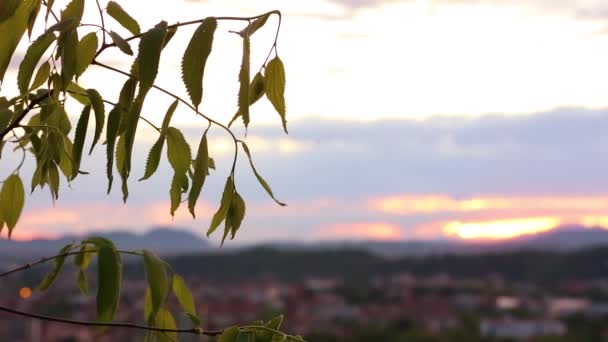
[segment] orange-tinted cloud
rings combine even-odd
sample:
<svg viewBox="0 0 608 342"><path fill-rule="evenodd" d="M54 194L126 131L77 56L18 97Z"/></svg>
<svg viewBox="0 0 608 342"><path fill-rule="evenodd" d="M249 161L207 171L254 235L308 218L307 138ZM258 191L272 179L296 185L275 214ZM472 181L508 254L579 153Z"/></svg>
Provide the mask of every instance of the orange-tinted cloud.
<svg viewBox="0 0 608 342"><path fill-rule="evenodd" d="M335 239L358 240L397 240L404 237L399 226L393 224L382 222L354 222L352 223L339 223L327 225L317 229L316 236L319 238Z"/></svg>

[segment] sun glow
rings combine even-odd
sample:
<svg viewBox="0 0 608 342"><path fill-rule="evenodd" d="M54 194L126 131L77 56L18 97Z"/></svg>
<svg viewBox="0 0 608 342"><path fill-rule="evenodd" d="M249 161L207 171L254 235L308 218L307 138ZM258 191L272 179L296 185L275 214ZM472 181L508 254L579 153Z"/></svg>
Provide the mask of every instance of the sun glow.
<svg viewBox="0 0 608 342"><path fill-rule="evenodd" d="M513 219L482 222L465 222L455 221L447 223L443 228L443 233L449 236L456 236L465 239L488 239L492 240L513 238L519 236L529 234L534 234L548 231L560 225L561 221L558 217L538 217L536 218Z"/></svg>

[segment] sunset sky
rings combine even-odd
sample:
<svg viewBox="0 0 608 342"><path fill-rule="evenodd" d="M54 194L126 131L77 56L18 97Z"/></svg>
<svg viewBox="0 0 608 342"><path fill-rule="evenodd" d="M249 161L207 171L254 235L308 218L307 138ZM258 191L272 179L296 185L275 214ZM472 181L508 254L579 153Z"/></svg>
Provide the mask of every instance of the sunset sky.
<svg viewBox="0 0 608 342"><path fill-rule="evenodd" d="M163 19L171 23L213 16L248 16L279 8L284 14L277 50L286 67L287 83L286 95L289 136L282 133L279 117L265 100L252 106L252 124L246 138L257 166L287 207L275 206L255 180L245 159L240 158L236 183L247 203L247 216L234 244L282 240L357 239L402 240L480 238L505 238L552 229L560 224L608 225L608 5L605 1L561 0L423 0L417 1L369 0L247 1L243 0L177 1L127 0L119 3L137 19L144 30ZM21 238L124 229L142 231L158 225L184 228L203 235L217 206L233 152L229 138L218 128L212 130L210 153L219 167L207 181L195 222L183 206L173 220L169 214L170 165L164 160L156 175L146 182L139 182L147 152L158 134L142 125L137 137L130 201L123 206L118 189L106 197L105 148L98 148L81 166L93 174L79 177L69 188L65 183L54 207L47 191L37 191L26 199L26 208L14 236ZM237 78L241 54L241 38L227 31L241 28L241 23L220 23L205 75L202 111L226 124L236 109ZM180 58L195 27L181 28L161 59L161 70L156 83L184 95L186 91L180 80ZM97 87L109 100L115 99L124 78L94 67L79 81L83 87ZM252 39L252 69L257 70L271 47L277 18L272 18ZM206 124L180 105L173 119L195 148ZM159 124L171 100L158 92L144 108L143 115ZM99 59L126 71L132 62L119 52L110 52ZM18 64L13 60L1 93L13 94ZM0 177L14 168L21 155L4 152ZM88 2L84 21L97 22L97 10ZM127 37L127 32L110 19L108 24ZM31 159L22 172L30 180ZM22 56L27 44L22 44L16 57ZM236 131L242 137L244 132L239 121ZM56 9L67 2L57 1Z"/></svg>

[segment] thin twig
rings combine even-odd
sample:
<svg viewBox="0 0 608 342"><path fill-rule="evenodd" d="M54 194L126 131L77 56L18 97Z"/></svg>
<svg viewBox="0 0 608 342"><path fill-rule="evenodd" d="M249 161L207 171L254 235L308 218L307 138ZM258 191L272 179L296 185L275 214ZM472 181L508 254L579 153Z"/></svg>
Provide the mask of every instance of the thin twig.
<svg viewBox="0 0 608 342"><path fill-rule="evenodd" d="M105 45L106 43L106 32L105 28L104 17L103 13L99 0L96 0L96 2L100 17L101 21L101 27L103 31L102 38L102 45Z"/></svg>
<svg viewBox="0 0 608 342"><path fill-rule="evenodd" d="M0 131L0 140L3 140L5 136L20 124L20 123L34 107L47 98L52 95L52 90L42 95L33 99L23 111L7 126L4 130Z"/></svg>

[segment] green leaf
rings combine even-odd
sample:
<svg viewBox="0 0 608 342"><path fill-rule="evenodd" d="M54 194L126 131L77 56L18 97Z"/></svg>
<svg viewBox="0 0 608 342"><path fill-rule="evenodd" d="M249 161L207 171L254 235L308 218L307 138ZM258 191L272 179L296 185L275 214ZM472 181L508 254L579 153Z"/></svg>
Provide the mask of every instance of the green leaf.
<svg viewBox="0 0 608 342"><path fill-rule="evenodd" d="M48 165L48 183L50 187L52 195L54 196L54 199L57 199L60 185L60 181L59 174L56 164L54 162L50 162L46 165Z"/></svg>
<svg viewBox="0 0 608 342"><path fill-rule="evenodd" d="M181 276L175 274L173 275L172 288L173 292L177 299L183 311L188 314L190 318L194 317L197 318L197 314L196 307L193 296L185 281ZM200 320L193 322L196 326L200 326Z"/></svg>
<svg viewBox="0 0 608 342"><path fill-rule="evenodd" d="M250 78L250 40L248 36L243 37L243 50L242 61L239 76L238 110L243 119L243 123L247 129L250 120L249 111L249 102L250 94L249 96L250 88L249 90Z"/></svg>
<svg viewBox="0 0 608 342"><path fill-rule="evenodd" d="M25 196L23 184L21 178L16 173L8 177L4 182L0 191L0 207L1 215L9 230L9 239L21 214L24 204L24 200Z"/></svg>
<svg viewBox="0 0 608 342"><path fill-rule="evenodd" d="M271 14L272 13L268 13L253 21L245 28L241 31L240 30L239 35L243 37L247 36L251 36L253 34L264 25Z"/></svg>
<svg viewBox="0 0 608 342"><path fill-rule="evenodd" d="M32 31L39 12L41 5L41 1L36 1L36 3L33 8L29 15L28 20L28 37L31 38Z"/></svg>
<svg viewBox="0 0 608 342"><path fill-rule="evenodd" d="M86 92L88 96L92 106L95 116L96 126L93 141L89 153L90 155L92 152L94 147L98 141L101 135L103 129L105 118L105 109L103 100L100 94L94 89L87 89Z"/></svg>
<svg viewBox="0 0 608 342"><path fill-rule="evenodd" d="M86 274L87 273L83 270L78 270L77 275L77 284L82 294L87 295L88 295L88 282Z"/></svg>
<svg viewBox="0 0 608 342"><path fill-rule="evenodd" d="M173 127L167 127L167 156L171 165L176 173L185 174L189 167L192 157L190 147L186 141L181 131Z"/></svg>
<svg viewBox="0 0 608 342"><path fill-rule="evenodd" d="M86 244L85 244L79 250L80 254L77 254L74 259L74 265L80 269L83 270L87 269L94 253L93 250L94 250L90 245Z"/></svg>
<svg viewBox="0 0 608 342"><path fill-rule="evenodd" d="M152 302L151 298L150 289L149 287L146 287L146 289L144 301L144 306L143 310L144 314L144 318L147 323L150 324L153 322L151 315L152 311Z"/></svg>
<svg viewBox="0 0 608 342"><path fill-rule="evenodd" d="M92 244L96 246L97 248L106 247L113 249L117 249L116 248L113 242L109 239L97 236L93 236L86 239L81 242L84 244Z"/></svg>
<svg viewBox="0 0 608 342"><path fill-rule="evenodd" d="M108 115L107 125L106 130L106 172L108 180L108 186L107 193L109 194L111 190L113 179L113 167L115 144L117 136L119 126L120 122L121 110L121 105L117 103L113 108Z"/></svg>
<svg viewBox="0 0 608 342"><path fill-rule="evenodd" d="M236 342L239 336L240 332L238 327L231 327L224 329L224 330L218 339L218 342Z"/></svg>
<svg viewBox="0 0 608 342"><path fill-rule="evenodd" d="M202 99L204 71L207 59L211 52L214 34L217 27L217 19L210 17L204 20L196 29L186 49L182 59L182 79L193 104L197 109Z"/></svg>
<svg viewBox="0 0 608 342"><path fill-rule="evenodd" d="M22 96L26 94L30 88L30 82L35 68L44 53L55 40L56 38L54 34L43 34L30 45L23 59L20 64L17 78L19 90Z"/></svg>
<svg viewBox="0 0 608 342"><path fill-rule="evenodd" d="M81 104L86 106L90 104L91 103L87 94L86 90L76 83L72 81L68 85L66 89L68 93L68 95L76 100Z"/></svg>
<svg viewBox="0 0 608 342"><path fill-rule="evenodd" d="M98 286L96 299L97 307L97 321L103 323L107 323L111 322L118 307L120 297L121 277L121 261L119 253L114 248L104 245L99 248L98 255Z"/></svg>
<svg viewBox="0 0 608 342"><path fill-rule="evenodd" d="M127 177L129 176L124 174L126 160L126 149L124 139L121 137L118 141L116 148L116 165L122 180L121 188L123 195L123 202L126 202L128 195L128 188Z"/></svg>
<svg viewBox="0 0 608 342"><path fill-rule="evenodd" d="M84 11L84 0L72 0L61 13L61 19L63 20L69 18L71 18L75 19L79 23L82 18Z"/></svg>
<svg viewBox="0 0 608 342"><path fill-rule="evenodd" d="M49 62L47 62L42 64L36 73L35 77L34 75L34 80L29 90L33 90L38 88L44 84L48 79L50 74L50 66Z"/></svg>
<svg viewBox="0 0 608 342"><path fill-rule="evenodd" d="M149 178L154 174L158 167L160 161L162 150L164 146L165 137L161 134L158 139L152 147L149 152L148 157L146 163L145 172L143 177L138 180L140 181L145 180Z"/></svg>
<svg viewBox="0 0 608 342"><path fill-rule="evenodd" d="M157 76L161 53L167 32L167 23L163 20L153 28L143 34L140 39L139 51L137 56L138 64L137 76L139 77L140 83L142 88L147 89L151 88L156 77Z"/></svg>
<svg viewBox="0 0 608 342"><path fill-rule="evenodd" d="M73 169L73 165L71 153L73 149L73 145L67 136L63 138L64 143L63 148L61 151L61 155L60 160L59 167L62 172L67 179L70 180L72 176Z"/></svg>
<svg viewBox="0 0 608 342"><path fill-rule="evenodd" d="M226 219L226 230L231 232L231 238L234 239L236 233L240 227L243 219L245 215L246 210L244 201L238 192L235 192L232 199L228 212Z"/></svg>
<svg viewBox="0 0 608 342"><path fill-rule="evenodd" d="M159 328L170 329L177 329L175 320L172 314L166 308L161 308L156 316L154 322L154 326ZM156 341L161 342L173 342L177 341L177 332L165 332L163 333L159 332L155 332L156 337Z"/></svg>
<svg viewBox="0 0 608 342"><path fill-rule="evenodd" d="M83 74L94 58L97 50L98 44L98 39L96 33L92 32L86 35L82 38L78 44L77 48L76 65L75 73L77 77Z"/></svg>
<svg viewBox="0 0 608 342"><path fill-rule="evenodd" d="M72 29L63 33L60 37L61 65L61 74L63 86L69 84L72 79L76 73L76 71L78 60L78 47L79 43L78 38L78 34L76 29Z"/></svg>
<svg viewBox="0 0 608 342"><path fill-rule="evenodd" d="M5 0L1 2L0 3L0 23L1 23L13 15L19 4L20 4L21 0Z"/></svg>
<svg viewBox="0 0 608 342"><path fill-rule="evenodd" d="M69 252L73 245L72 243L66 245L62 248L58 254L59 256L54 259L55 264L54 266L40 283L37 288L40 291L46 291L53 283L59 274L62 268L66 258L66 256L61 254Z"/></svg>
<svg viewBox="0 0 608 342"><path fill-rule="evenodd" d="M12 56L27 27L29 15L36 4L39 0L23 0L14 11L9 9L6 14L12 11L12 15L0 23L0 82L2 82ZM7 4L7 7L12 5Z"/></svg>
<svg viewBox="0 0 608 342"><path fill-rule="evenodd" d="M195 215L195 206L197 201L199 197L205 181L209 168L209 156L207 139L206 132L203 135L199 144L196 160L194 162L194 174L192 178L192 186L188 196L188 207L191 214L194 219Z"/></svg>
<svg viewBox="0 0 608 342"><path fill-rule="evenodd" d="M109 15L113 18L121 25L128 30L134 35L138 35L141 33L139 25L136 20L131 17L119 4L113 1L109 1L106 8Z"/></svg>
<svg viewBox="0 0 608 342"><path fill-rule="evenodd" d="M173 217L175 212L179 207L181 203L181 196L182 192L183 184L188 182L188 179L185 173L174 173L170 189L170 201L171 199L170 213Z"/></svg>
<svg viewBox="0 0 608 342"><path fill-rule="evenodd" d="M131 56L133 55L133 51L128 42L117 33L113 31L110 31L109 34L112 40L117 47L124 53Z"/></svg>
<svg viewBox="0 0 608 342"><path fill-rule="evenodd" d="M164 118L163 121L161 129L161 134L165 134L170 123L170 121L175 111L178 104L178 100L175 100L168 108Z"/></svg>
<svg viewBox="0 0 608 342"><path fill-rule="evenodd" d="M250 106L259 100L263 96L265 91L264 76L259 71L254 77L249 87L250 91L249 92L249 104ZM237 118L242 115L238 109L229 123L228 126L229 127L235 122Z"/></svg>
<svg viewBox="0 0 608 342"><path fill-rule="evenodd" d="M249 149L245 143L246 142L241 142L243 149L245 152L249 160L252 169L258 181L266 191L271 198L278 204L282 206L286 206L286 204L277 200L273 193L273 192L269 185L258 172L255 167L253 163Z"/></svg>
<svg viewBox="0 0 608 342"><path fill-rule="evenodd" d="M260 329L256 334L256 342L271 342L274 336L276 336L273 332L266 330L264 330ZM283 321L283 315L279 315L266 323L264 326L270 329L277 330L279 330L281 325Z"/></svg>
<svg viewBox="0 0 608 342"><path fill-rule="evenodd" d="M76 28L78 25L78 21L74 18L66 18L61 20L53 25L47 28L48 29L44 32L46 33L55 32L62 32Z"/></svg>
<svg viewBox="0 0 608 342"><path fill-rule="evenodd" d="M207 233L208 238L212 234L226 217L229 209L232 202L232 198L234 191L234 183L231 175L227 179L223 192L220 207L213 217L211 223L210 227Z"/></svg>
<svg viewBox="0 0 608 342"><path fill-rule="evenodd" d="M266 96L279 114L281 118L284 130L287 134L286 109L284 96L285 88L285 72L283 63L278 56L266 64L265 84Z"/></svg>
<svg viewBox="0 0 608 342"><path fill-rule="evenodd" d="M74 162L73 166L72 177L73 180L77 175L79 170L82 157L83 146L85 141L87 128L90 114L91 105L85 106L79 119L76 128L74 141L73 145L72 156Z"/></svg>
<svg viewBox="0 0 608 342"><path fill-rule="evenodd" d="M150 291L152 307L151 316L152 320L163 306L164 307L168 292L168 278L164 262L151 252L144 250L143 253L144 266L147 280Z"/></svg>

